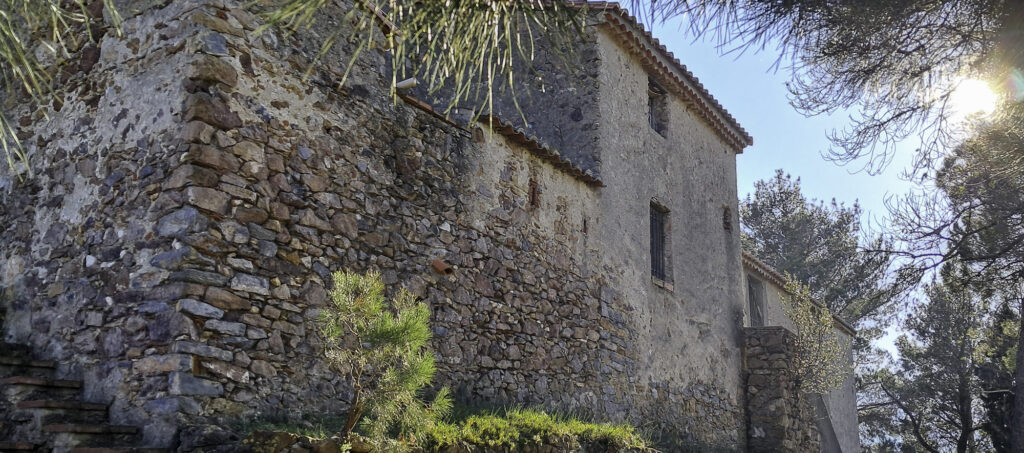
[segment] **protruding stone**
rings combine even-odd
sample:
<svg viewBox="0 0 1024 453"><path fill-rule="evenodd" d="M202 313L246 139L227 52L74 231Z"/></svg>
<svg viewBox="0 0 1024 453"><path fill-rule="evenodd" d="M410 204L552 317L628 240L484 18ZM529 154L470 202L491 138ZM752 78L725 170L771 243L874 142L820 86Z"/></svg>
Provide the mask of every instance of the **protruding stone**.
<svg viewBox="0 0 1024 453"><path fill-rule="evenodd" d="M227 41L221 33L211 32L202 36L202 51L208 54L218 56L228 56L229 54L227 47Z"/></svg>
<svg viewBox="0 0 1024 453"><path fill-rule="evenodd" d="M239 273L231 280L230 286L233 290L249 292L266 296L270 294L269 289L269 284L266 278L254 276L249 274Z"/></svg>
<svg viewBox="0 0 1024 453"><path fill-rule="evenodd" d="M223 215L227 214L230 203L230 197L226 194L217 190L203 187L189 187L185 193L185 199L188 203L201 209Z"/></svg>
<svg viewBox="0 0 1024 453"><path fill-rule="evenodd" d="M209 144L216 129L211 126L210 125L200 121L193 121L186 124L182 130L181 135L181 139L186 143L190 143Z"/></svg>
<svg viewBox="0 0 1024 453"><path fill-rule="evenodd" d="M206 318L211 318L218 319L225 315L223 311L211 305L192 299L183 299L178 301L177 308L179 311Z"/></svg>
<svg viewBox="0 0 1024 453"><path fill-rule="evenodd" d="M249 242L250 234L248 228L232 221L226 221L220 223L218 226L225 240L239 244L243 244Z"/></svg>
<svg viewBox="0 0 1024 453"><path fill-rule="evenodd" d="M190 78L194 80L220 83L230 87L235 87L238 80L238 76L234 67L222 59L211 55L200 55L196 60L192 62Z"/></svg>
<svg viewBox="0 0 1024 453"><path fill-rule="evenodd" d="M212 187L217 184L219 177L214 170L193 165L185 164L175 169L165 181L163 185L163 189L174 189L190 185L206 187Z"/></svg>
<svg viewBox="0 0 1024 453"><path fill-rule="evenodd" d="M317 175L309 174L303 174L302 179L303 183L307 185L312 192L321 192L327 189L329 185L329 179Z"/></svg>
<svg viewBox="0 0 1024 453"><path fill-rule="evenodd" d="M257 374L267 377L272 377L276 376L277 372L273 365L269 362L262 360L255 360L250 364L250 369Z"/></svg>
<svg viewBox="0 0 1024 453"><path fill-rule="evenodd" d="M182 162L190 162L217 170L223 173L228 173L235 172L240 168L241 164L237 157L211 146L205 145L192 145L187 153L182 158Z"/></svg>
<svg viewBox="0 0 1024 453"><path fill-rule="evenodd" d="M240 37L244 36L243 29L238 26L233 24L228 21L217 16L207 14L203 12L196 12L193 17L193 19L196 23L215 31Z"/></svg>
<svg viewBox="0 0 1024 453"><path fill-rule="evenodd" d="M133 362L132 367L132 372L141 375L160 374L178 371L187 371L191 369L191 357L185 354L157 354L143 357Z"/></svg>
<svg viewBox="0 0 1024 453"><path fill-rule="evenodd" d="M156 231L159 236L166 237L177 237L196 232L204 231L208 228L209 221L206 217L202 215L194 208L190 206L186 206L174 212L163 217L157 221Z"/></svg>
<svg viewBox="0 0 1024 453"><path fill-rule="evenodd" d="M229 351L207 345L183 341L177 341L172 346L171 350L174 352L189 354L212 358L224 361L229 362L233 359L233 354Z"/></svg>
<svg viewBox="0 0 1024 453"><path fill-rule="evenodd" d="M244 336L246 332L246 325L241 323L224 321L213 319L215 320L209 320L205 322L204 327L208 330L214 331L223 334L233 336Z"/></svg>
<svg viewBox="0 0 1024 453"><path fill-rule="evenodd" d="M322 231L331 231L332 229L331 224L325 220L317 216L312 210L306 209L299 214L299 224L315 228Z"/></svg>
<svg viewBox="0 0 1024 453"><path fill-rule="evenodd" d="M223 394L223 386L219 383L199 378L184 372L174 372L169 375L168 382L168 392L173 395L219 396Z"/></svg>
<svg viewBox="0 0 1024 453"><path fill-rule="evenodd" d="M228 282L228 278L220 274L194 269L182 269L182 270L171 273L167 279L174 281L196 283L208 286L222 286Z"/></svg>
<svg viewBox="0 0 1024 453"><path fill-rule="evenodd" d="M200 264L213 264L213 260L204 256L191 247L186 246L158 254L151 259L150 264L156 267L169 270L178 269L185 264L199 263Z"/></svg>
<svg viewBox="0 0 1024 453"><path fill-rule="evenodd" d="M337 213L331 219L331 224L333 227L335 232L342 234L351 239L358 237L358 225L356 219L352 215L341 213Z"/></svg>
<svg viewBox="0 0 1024 453"><path fill-rule="evenodd" d="M206 93L192 93L186 101L185 121L199 120L220 129L234 129L242 126L241 118L234 112L221 100Z"/></svg>
<svg viewBox="0 0 1024 453"><path fill-rule="evenodd" d="M242 141L231 147L231 150L233 154L245 160L262 163L266 162L266 159L263 146L250 141Z"/></svg>
<svg viewBox="0 0 1024 453"><path fill-rule="evenodd" d="M201 364L202 368L207 370L215 374L229 379L233 381L248 384L250 381L250 373L245 369L220 361L203 361Z"/></svg>
<svg viewBox="0 0 1024 453"><path fill-rule="evenodd" d="M221 288L211 287L206 292L205 297L205 301L219 308L226 310L248 311L252 304L247 300L242 298L227 290Z"/></svg>
<svg viewBox="0 0 1024 453"><path fill-rule="evenodd" d="M269 216L266 210L253 207L237 207L234 211L234 217L238 222L243 224L252 223L260 224L266 221Z"/></svg>

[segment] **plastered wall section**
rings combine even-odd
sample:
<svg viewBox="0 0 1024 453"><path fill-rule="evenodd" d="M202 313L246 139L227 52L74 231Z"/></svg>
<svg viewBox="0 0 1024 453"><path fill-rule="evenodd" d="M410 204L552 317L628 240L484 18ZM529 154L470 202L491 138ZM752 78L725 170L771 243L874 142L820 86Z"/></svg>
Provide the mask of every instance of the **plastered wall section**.
<svg viewBox="0 0 1024 453"><path fill-rule="evenodd" d="M743 313L738 231L723 230L723 208L736 212L735 153L677 97L669 94L667 132L665 138L651 129L648 120L648 74L639 60L603 29L597 36L600 57L602 178L606 185L602 192L600 234L606 251L603 264L616 272L622 297L633 311L639 358L637 381L647 385L665 381L675 388L699 382L722 389L731 402L743 404L741 337ZM651 275L649 211L652 199L668 209L671 290L654 282Z"/></svg>

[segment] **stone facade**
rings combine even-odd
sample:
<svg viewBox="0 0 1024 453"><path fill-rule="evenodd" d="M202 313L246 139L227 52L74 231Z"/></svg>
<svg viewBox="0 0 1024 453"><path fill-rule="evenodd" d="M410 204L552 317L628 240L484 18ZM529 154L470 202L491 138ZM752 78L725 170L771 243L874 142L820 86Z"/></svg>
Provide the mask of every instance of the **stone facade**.
<svg viewBox="0 0 1024 453"><path fill-rule="evenodd" d="M286 37L271 30L256 36L260 21L237 0L185 0L162 2L125 2L124 36L105 35L64 77L61 104L2 106L16 120L37 174L30 178L0 169L1 285L13 296L6 304L5 340L24 343L58 364L59 375L84 379L87 400L110 404L113 422L143 426L144 445L173 446L183 423L336 412L348 402L348 388L323 362L315 321L334 270L379 270L390 287L404 286L431 305L440 383L452 387L460 401L538 405L647 427L679 445L742 451L747 439L743 361L744 284L737 229L723 226L723 214L736 213L735 160L746 134L670 55L642 50L658 46L622 11L596 12L581 45L587 91L581 101L573 83L554 83L549 104L529 104L524 131L500 119L471 124L446 121L413 96L396 102L388 94L387 54L371 50L361 55L344 86L338 87L354 46L341 41L304 80L304 74L330 27L345 27L343 6L328 7L319 26ZM654 200L670 211L671 271L664 281L651 278L648 211ZM669 89L667 130L663 136L647 126L647 87L652 76ZM550 103L577 125L559 129L539 116ZM453 273L437 273L431 265L440 259Z"/></svg>

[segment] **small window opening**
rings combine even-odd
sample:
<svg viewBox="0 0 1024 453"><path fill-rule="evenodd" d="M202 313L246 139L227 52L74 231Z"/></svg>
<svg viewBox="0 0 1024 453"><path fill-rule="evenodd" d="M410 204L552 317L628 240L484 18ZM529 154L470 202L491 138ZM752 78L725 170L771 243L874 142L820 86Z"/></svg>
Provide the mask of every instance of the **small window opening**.
<svg viewBox="0 0 1024 453"><path fill-rule="evenodd" d="M765 290L763 282L749 275L747 276L748 292L747 296L748 300L748 307L750 315L750 326L755 327L759 327L764 326L764 318Z"/></svg>
<svg viewBox="0 0 1024 453"><path fill-rule="evenodd" d="M732 216L730 207L727 206L723 208L722 224L723 222L723 229L728 232L732 232Z"/></svg>
<svg viewBox="0 0 1024 453"><path fill-rule="evenodd" d="M668 234L669 230L668 219L668 210L662 206L652 202L650 206L650 239L651 261L651 273L653 277L662 281L667 281L668 270L669 266L668 251Z"/></svg>
<svg viewBox="0 0 1024 453"><path fill-rule="evenodd" d="M648 82L648 99L649 123L651 128L660 135L665 136L668 121L667 114L667 99L666 92L662 87L649 77Z"/></svg>
<svg viewBox="0 0 1024 453"><path fill-rule="evenodd" d="M539 185L535 179L531 178L529 182L528 199L529 206L534 209L540 207L540 198L539 200L540 192Z"/></svg>
<svg viewBox="0 0 1024 453"><path fill-rule="evenodd" d="M586 218L583 218L582 223L582 232L584 235L588 234L588 222Z"/></svg>

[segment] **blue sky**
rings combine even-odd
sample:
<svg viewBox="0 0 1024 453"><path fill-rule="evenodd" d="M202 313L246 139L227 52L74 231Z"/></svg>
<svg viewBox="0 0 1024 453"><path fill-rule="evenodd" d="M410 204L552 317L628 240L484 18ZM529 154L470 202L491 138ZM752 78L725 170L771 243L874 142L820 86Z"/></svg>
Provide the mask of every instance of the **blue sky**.
<svg viewBox="0 0 1024 453"><path fill-rule="evenodd" d="M796 112L788 103L786 85L789 74L784 68L775 73L770 69L778 54L772 48L756 53L749 51L741 55L721 55L712 43L693 40L674 23L653 27L653 33L701 82L754 138L754 145L747 148L738 158L738 186L741 199L753 191L755 181L772 177L778 167L800 180L805 196L828 202L833 198L849 206L858 200L865 213L864 222L876 226L884 219L887 213L884 202L887 195L900 195L909 191L912 185L900 178L901 171L911 163L914 147L910 144L903 145L888 168L881 174L873 176L859 171L864 162L854 162L844 167L823 158L822 154L828 147L827 132L845 128L849 120L846 114L807 118Z"/></svg>

